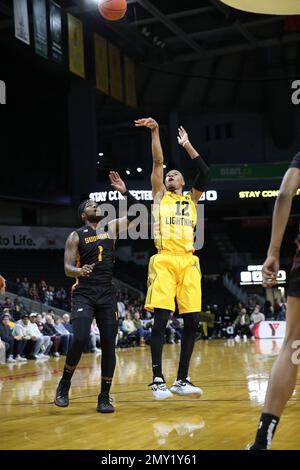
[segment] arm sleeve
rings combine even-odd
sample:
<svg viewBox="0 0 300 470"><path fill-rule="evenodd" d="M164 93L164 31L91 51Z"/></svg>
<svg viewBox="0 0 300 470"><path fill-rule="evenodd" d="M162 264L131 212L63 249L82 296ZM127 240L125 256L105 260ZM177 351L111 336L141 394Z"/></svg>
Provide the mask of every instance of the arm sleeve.
<svg viewBox="0 0 300 470"><path fill-rule="evenodd" d="M194 169L196 173L197 171L196 177L193 184L193 188L194 188L198 191L203 192L207 186L209 179L209 168L204 161L199 155L198 157L194 158L193 161Z"/></svg>
<svg viewBox="0 0 300 470"><path fill-rule="evenodd" d="M300 152L298 152L294 157L291 163L290 168L296 168L300 169Z"/></svg>

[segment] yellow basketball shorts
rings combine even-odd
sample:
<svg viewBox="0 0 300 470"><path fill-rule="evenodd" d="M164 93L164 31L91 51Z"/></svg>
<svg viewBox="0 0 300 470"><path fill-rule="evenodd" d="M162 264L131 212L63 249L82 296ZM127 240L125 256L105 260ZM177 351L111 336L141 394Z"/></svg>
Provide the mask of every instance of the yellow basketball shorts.
<svg viewBox="0 0 300 470"><path fill-rule="evenodd" d="M202 299L201 284L201 274L199 258L191 254L175 255L168 252L166 253L162 252L150 257L148 276L148 288L145 305L145 309L153 312L155 308L165 309L175 311L175 298L176 298L179 311L180 314L196 312L200 312Z"/></svg>

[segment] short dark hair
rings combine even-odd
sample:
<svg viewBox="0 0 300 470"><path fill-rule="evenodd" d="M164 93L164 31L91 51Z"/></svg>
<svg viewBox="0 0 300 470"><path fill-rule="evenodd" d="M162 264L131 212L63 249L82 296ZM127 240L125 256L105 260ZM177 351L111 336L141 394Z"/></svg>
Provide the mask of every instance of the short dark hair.
<svg viewBox="0 0 300 470"><path fill-rule="evenodd" d="M90 199L87 199L80 203L80 205L78 207L78 215L81 220L82 214L84 212L86 205L90 202L95 202Z"/></svg>

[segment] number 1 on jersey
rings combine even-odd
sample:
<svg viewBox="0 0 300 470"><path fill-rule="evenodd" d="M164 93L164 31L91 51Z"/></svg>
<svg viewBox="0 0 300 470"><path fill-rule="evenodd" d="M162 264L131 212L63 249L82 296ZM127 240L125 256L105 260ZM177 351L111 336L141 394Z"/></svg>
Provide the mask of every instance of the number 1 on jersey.
<svg viewBox="0 0 300 470"><path fill-rule="evenodd" d="M99 252L98 257L98 261L101 262L102 262L103 258L102 260L103 246L98 246Z"/></svg>

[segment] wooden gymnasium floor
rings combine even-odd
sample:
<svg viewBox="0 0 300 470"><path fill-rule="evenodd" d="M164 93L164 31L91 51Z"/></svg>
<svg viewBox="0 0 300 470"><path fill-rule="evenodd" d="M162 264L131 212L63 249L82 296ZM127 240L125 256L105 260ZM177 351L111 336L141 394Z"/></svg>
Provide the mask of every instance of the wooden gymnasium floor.
<svg viewBox="0 0 300 470"><path fill-rule="evenodd" d="M110 415L102 415L95 412L100 374L100 356L85 354L74 377L69 409L60 409L52 404L54 393L65 358L53 358L46 362L40 361L0 366L0 449L121 449L166 449L170 450L219 449L243 449L254 436L266 389L269 372L281 344L272 340L260 340L237 343L232 340L197 341L191 365L191 380L205 390L201 399L186 399L175 396L167 401L158 402L154 400L147 386L151 379L150 356L149 347L118 351L116 375L113 390L117 413ZM300 449L300 379L298 375L297 387L280 423L273 445L273 449ZM179 345L166 345L164 352L165 375L170 385L176 374Z"/></svg>

